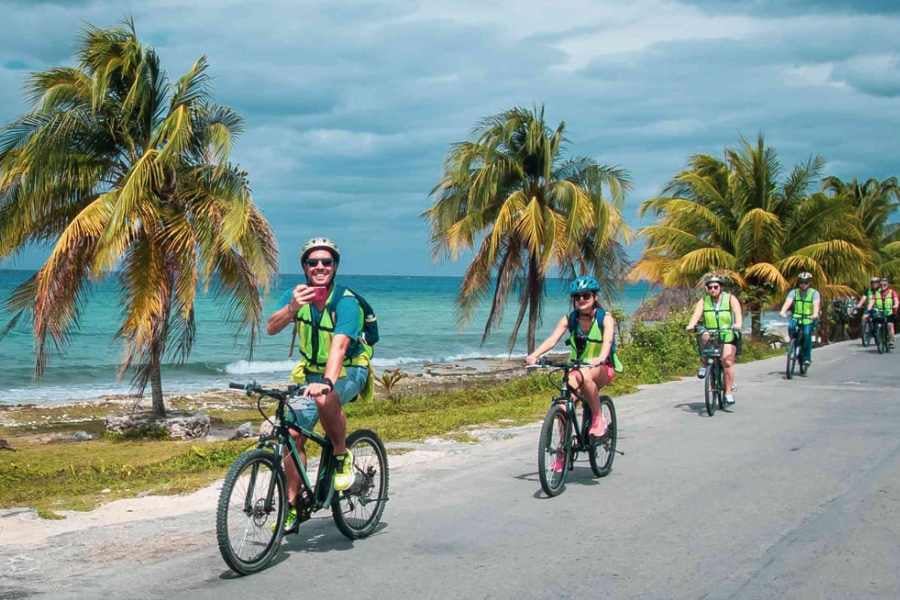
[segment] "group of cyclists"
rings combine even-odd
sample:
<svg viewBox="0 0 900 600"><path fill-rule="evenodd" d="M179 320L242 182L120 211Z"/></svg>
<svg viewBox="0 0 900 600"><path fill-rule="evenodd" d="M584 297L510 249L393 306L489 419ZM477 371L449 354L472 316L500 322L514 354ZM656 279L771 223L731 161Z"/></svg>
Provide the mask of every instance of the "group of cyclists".
<svg viewBox="0 0 900 600"><path fill-rule="evenodd" d="M873 276L870 280L870 287L864 291L856 304L855 309L863 311L862 320L861 336L865 340L870 333L873 321L883 319L888 330L889 338L888 344L890 348L894 347L896 317L900 303L897 292L890 285L889 278Z"/></svg>
<svg viewBox="0 0 900 600"><path fill-rule="evenodd" d="M359 298L353 292L334 283L341 256L337 244L319 236L308 241L301 249L299 259L307 281L291 290L282 307L269 318L267 332L272 336L294 323L300 359L291 376L294 383L306 383L306 396L315 402L291 403L291 418L309 430L320 417L328 438L332 441L337 468L333 483L335 490L345 490L353 480L353 456L345 446L346 420L342 406L357 397L371 395L372 386L371 359L373 352L363 333L366 316ZM611 382L623 368L616 353L614 317L600 303L600 283L593 276L579 276L571 284L569 289L572 311L561 317L553 331L525 360L526 365L534 365L567 334L571 361L584 365L570 374L569 386L585 399L591 408L590 436L600 438L608 426L599 407L600 390ZM742 308L737 296L726 291L723 277L712 274L704 279L705 294L695 304L686 329L698 331L701 345L717 336L722 345L725 401L729 406L735 403L734 391L735 363L740 346L743 319ZM796 287L788 293L779 313L784 317L790 312L789 333L803 332L800 358L807 367L811 362L813 333L821 313L821 294L812 287L813 274L805 272L798 274ZM900 303L887 278L873 276L870 287L859 300L858 307L866 305L866 319L885 318L893 345L895 317ZM292 504L299 484L298 476L285 460L289 486L288 497ZM291 508L284 523L289 532L296 527L297 513ZM302 435L292 432L299 447L303 447ZM702 363L697 375L701 380L707 373Z"/></svg>

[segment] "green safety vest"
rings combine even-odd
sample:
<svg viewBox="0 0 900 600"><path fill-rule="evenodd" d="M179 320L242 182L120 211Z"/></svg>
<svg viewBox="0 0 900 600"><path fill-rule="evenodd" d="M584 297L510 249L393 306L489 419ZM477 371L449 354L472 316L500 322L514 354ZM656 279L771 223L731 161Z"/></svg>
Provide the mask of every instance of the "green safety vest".
<svg viewBox="0 0 900 600"><path fill-rule="evenodd" d="M723 342L728 343L734 343L734 334L731 330L733 322L733 316L730 304L730 294L726 292L721 292L717 305L713 305L711 296L707 293L704 297L703 313L704 321L704 328L711 330L720 330L720 337Z"/></svg>
<svg viewBox="0 0 900 600"><path fill-rule="evenodd" d="M297 325L298 345L300 360L291 373L291 379L297 383L304 383L306 373L324 373L330 352L336 317L330 309L334 287L330 292L325 308L321 313L317 322L313 318L312 304L303 305L296 314ZM355 341L357 347L352 356L345 356L340 377L346 376L346 367L361 367L368 368L370 372L366 387L361 393L362 398L369 398L372 394L371 358L374 350L362 338ZM360 328L362 328L364 317L362 308L359 307ZM354 296L349 290L344 290L344 295Z"/></svg>
<svg viewBox="0 0 900 600"><path fill-rule="evenodd" d="M566 343L570 348L570 361L589 362L599 357L602 353L603 337L603 330L602 321L606 311L601 308L593 320L591 327L586 336L582 332L578 323L577 313L569 316L569 330L570 336ZM616 372L623 372L624 368L617 354L615 344L612 344L607 362L612 365ZM583 348L579 351L578 337L583 340Z"/></svg>
<svg viewBox="0 0 900 600"><path fill-rule="evenodd" d="M893 313L894 305L894 296L893 292L890 288L883 291L880 289L876 291L874 295L875 299L874 303L874 307L886 315L890 315Z"/></svg>
<svg viewBox="0 0 900 600"><path fill-rule="evenodd" d="M813 298L815 290L811 288L807 290L805 298L801 296L801 290L797 289L794 290L794 302L792 308L792 314L795 319L801 325L808 325L813 323L812 317L814 310L814 303Z"/></svg>

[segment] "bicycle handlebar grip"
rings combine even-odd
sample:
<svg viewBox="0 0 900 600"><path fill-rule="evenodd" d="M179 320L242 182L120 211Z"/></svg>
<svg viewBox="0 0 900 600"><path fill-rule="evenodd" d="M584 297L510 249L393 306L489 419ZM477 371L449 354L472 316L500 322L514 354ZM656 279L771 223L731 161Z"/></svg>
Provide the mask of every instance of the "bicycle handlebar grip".
<svg viewBox="0 0 900 600"><path fill-rule="evenodd" d="M229 383L229 388L232 389L246 390L246 386L243 384L232 382Z"/></svg>

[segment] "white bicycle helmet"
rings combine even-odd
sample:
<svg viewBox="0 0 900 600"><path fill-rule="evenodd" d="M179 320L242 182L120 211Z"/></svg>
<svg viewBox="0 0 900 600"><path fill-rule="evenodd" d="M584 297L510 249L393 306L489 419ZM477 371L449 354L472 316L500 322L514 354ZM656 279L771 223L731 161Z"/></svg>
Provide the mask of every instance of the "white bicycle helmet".
<svg viewBox="0 0 900 600"><path fill-rule="evenodd" d="M333 256L336 264L340 262L340 251L336 243L329 239L324 237L314 237L305 242L301 248L299 258L300 264L302 266L308 254L317 249L324 249L329 251Z"/></svg>

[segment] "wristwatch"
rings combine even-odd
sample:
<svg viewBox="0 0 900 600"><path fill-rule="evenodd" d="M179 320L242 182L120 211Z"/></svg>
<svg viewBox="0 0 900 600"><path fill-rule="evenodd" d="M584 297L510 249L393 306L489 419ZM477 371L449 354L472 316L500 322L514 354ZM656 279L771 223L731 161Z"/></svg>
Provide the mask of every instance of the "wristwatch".
<svg viewBox="0 0 900 600"><path fill-rule="evenodd" d="M322 379L322 383L328 386L330 392L334 390L334 382L329 379L330 378L324 377Z"/></svg>

